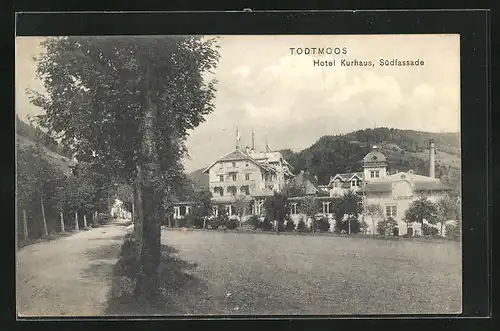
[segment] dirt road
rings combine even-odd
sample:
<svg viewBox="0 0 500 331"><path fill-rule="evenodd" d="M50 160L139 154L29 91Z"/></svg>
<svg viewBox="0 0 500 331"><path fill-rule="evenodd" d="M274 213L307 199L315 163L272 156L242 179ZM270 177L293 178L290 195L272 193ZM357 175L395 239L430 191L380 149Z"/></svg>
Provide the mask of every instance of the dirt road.
<svg viewBox="0 0 500 331"><path fill-rule="evenodd" d="M19 317L40 316L94 316L103 315L106 308L112 280L112 269L117 260L125 232L124 221L119 221L112 224L82 232L52 241L35 244L20 249L16 255L17 273L17 312Z"/></svg>

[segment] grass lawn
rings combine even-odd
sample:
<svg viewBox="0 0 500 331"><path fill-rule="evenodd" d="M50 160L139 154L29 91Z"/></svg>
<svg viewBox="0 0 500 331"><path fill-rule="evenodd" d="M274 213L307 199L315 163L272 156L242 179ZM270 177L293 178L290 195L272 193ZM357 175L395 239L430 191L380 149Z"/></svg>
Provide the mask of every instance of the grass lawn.
<svg viewBox="0 0 500 331"><path fill-rule="evenodd" d="M247 315L274 314L278 315L299 314L323 314L327 315L346 314L452 314L461 312L461 246L458 242L432 241L388 240L358 237L308 236L294 236L228 233L213 231L163 231L164 259L162 266L165 291L168 301L153 310L146 312L137 308L135 312L174 315L184 314ZM134 307L129 307L127 311L121 310L121 314L134 314Z"/></svg>

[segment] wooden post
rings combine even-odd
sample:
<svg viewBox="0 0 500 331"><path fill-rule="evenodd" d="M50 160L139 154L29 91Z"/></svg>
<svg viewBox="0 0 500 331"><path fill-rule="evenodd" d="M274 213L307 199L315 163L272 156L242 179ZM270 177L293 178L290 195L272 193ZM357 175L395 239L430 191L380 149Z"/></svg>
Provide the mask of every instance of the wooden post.
<svg viewBox="0 0 500 331"><path fill-rule="evenodd" d="M205 229L206 225L206 217L204 217L203 220L203 229Z"/></svg>
<svg viewBox="0 0 500 331"><path fill-rule="evenodd" d="M78 217L78 213L76 210L75 215L75 230L79 231L77 230L79 230Z"/></svg>
<svg viewBox="0 0 500 331"><path fill-rule="evenodd" d="M86 214L84 214L83 219L84 224L84 228L87 228L88 227L87 222Z"/></svg>
<svg viewBox="0 0 500 331"><path fill-rule="evenodd" d="M65 228L64 221L63 213L61 211L60 216L60 222L61 232L63 233L65 232Z"/></svg>
<svg viewBox="0 0 500 331"><path fill-rule="evenodd" d="M23 225L24 239L27 240L28 240L28 232L27 221L26 212L23 208Z"/></svg>
<svg viewBox="0 0 500 331"><path fill-rule="evenodd" d="M43 199L43 195L40 195L41 209L42 213L42 217L44 233L45 236L48 236L47 224L46 222L44 206Z"/></svg>

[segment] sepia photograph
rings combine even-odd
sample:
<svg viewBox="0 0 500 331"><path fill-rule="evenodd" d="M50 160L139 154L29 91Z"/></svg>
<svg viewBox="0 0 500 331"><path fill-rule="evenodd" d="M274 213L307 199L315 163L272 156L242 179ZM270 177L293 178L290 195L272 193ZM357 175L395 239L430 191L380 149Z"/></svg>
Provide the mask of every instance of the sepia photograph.
<svg viewBox="0 0 500 331"><path fill-rule="evenodd" d="M462 232L460 98L460 35L452 34L377 35L179 35L15 37L16 184L16 295L17 317L182 316L335 316L447 314L462 314Z"/></svg>

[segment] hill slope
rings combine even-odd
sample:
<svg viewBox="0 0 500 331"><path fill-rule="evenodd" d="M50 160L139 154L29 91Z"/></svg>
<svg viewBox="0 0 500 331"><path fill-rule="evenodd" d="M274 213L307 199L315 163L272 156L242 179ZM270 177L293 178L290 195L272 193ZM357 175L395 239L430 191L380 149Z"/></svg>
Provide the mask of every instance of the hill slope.
<svg viewBox="0 0 500 331"><path fill-rule="evenodd" d="M281 150L284 157L294 168L294 173L298 173L302 170L306 170L317 176L320 184L327 184L331 176L337 173L362 171L362 158L371 150L373 145L377 145L388 159L388 171L401 171L414 170L417 174L428 175L429 169L429 154L427 148L429 139L435 140L436 152L436 175L444 182L456 188L460 187L460 138L459 133L435 133L383 128L361 130L342 135L330 135L324 136L308 148L296 153L290 150ZM198 169L189 175L198 188L208 187L208 176L201 173L203 169Z"/></svg>
<svg viewBox="0 0 500 331"><path fill-rule="evenodd" d="M21 147L33 146L39 142L44 152L44 155L48 161L58 166L65 173L69 172L70 157L68 157L68 153L65 153L62 147L57 144L57 142L52 139L39 129L24 122L17 117L16 118L16 144Z"/></svg>

